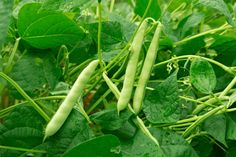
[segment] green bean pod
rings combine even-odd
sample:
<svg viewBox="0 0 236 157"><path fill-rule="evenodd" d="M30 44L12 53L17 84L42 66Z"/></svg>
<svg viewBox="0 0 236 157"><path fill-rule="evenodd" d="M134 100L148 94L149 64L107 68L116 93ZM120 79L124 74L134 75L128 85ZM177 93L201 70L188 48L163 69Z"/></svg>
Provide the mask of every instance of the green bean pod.
<svg viewBox="0 0 236 157"><path fill-rule="evenodd" d="M117 107L118 113L118 115L120 111L125 109L127 107L131 97L135 76L136 71L139 58L139 54L140 54L144 37L147 24L146 20L144 20L137 32L134 38L130 48L130 58L128 62L125 74L125 76L122 89L121 92L121 94L118 100Z"/></svg>
<svg viewBox="0 0 236 157"><path fill-rule="evenodd" d="M149 80L154 62L155 62L159 45L159 41L162 25L163 24L159 23L156 29L153 37L147 52L146 56L142 69L138 82L134 95L133 102L133 108L135 113L138 114L140 111L142 107L142 102L144 97L145 89L148 80Z"/></svg>
<svg viewBox="0 0 236 157"><path fill-rule="evenodd" d="M95 70L99 62L97 61L99 60L94 60L82 71L77 79L73 85L71 89L65 99L60 106L46 127L45 132L44 140L48 137L54 135L61 127L69 115L73 107L76 103L78 98L83 94L83 90L85 86L89 80L91 76Z"/></svg>

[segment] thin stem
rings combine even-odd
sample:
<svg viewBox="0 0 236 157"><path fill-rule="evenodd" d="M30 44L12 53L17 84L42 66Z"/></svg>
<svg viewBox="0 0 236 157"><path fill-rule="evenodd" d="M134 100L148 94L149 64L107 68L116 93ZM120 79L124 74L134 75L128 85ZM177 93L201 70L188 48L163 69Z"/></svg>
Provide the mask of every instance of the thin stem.
<svg viewBox="0 0 236 157"><path fill-rule="evenodd" d="M215 60L200 56L192 55L185 55L181 56L175 57L165 61L155 64L154 67L155 68L161 65L166 64L170 62L183 59L196 58L200 58L208 61L220 67L227 72L233 75L235 75L235 72L229 67L228 67L221 63L216 61Z"/></svg>
<svg viewBox="0 0 236 157"><path fill-rule="evenodd" d="M98 21L99 19L98 24L98 33L97 37L98 43L97 43L98 45L97 46L98 56L101 68L102 70L103 68L103 61L102 57L101 44L101 38L102 24L102 16L101 14L102 6L100 1L98 4Z"/></svg>
<svg viewBox="0 0 236 157"><path fill-rule="evenodd" d="M48 151L44 150L41 150L31 149L16 147L8 146L4 146L0 145L0 149L4 149L13 150L27 152L41 153L45 153Z"/></svg>
<svg viewBox="0 0 236 157"><path fill-rule="evenodd" d="M19 43L21 39L22 38L17 38L14 45L13 49L11 53L8 61L4 71L6 71L4 72L8 74L11 70L12 64L13 66L13 61L15 57L18 47Z"/></svg>
<svg viewBox="0 0 236 157"><path fill-rule="evenodd" d="M222 25L221 27L206 31L195 35L190 37L188 37L175 43L175 47L176 46L180 45L186 42L202 36L209 34L215 33L219 31L222 31L233 27L229 25L224 25L226 24Z"/></svg>
<svg viewBox="0 0 236 157"><path fill-rule="evenodd" d="M189 122L187 123L177 124L169 126L170 129L182 127L190 126L192 123L193 122Z"/></svg>
<svg viewBox="0 0 236 157"><path fill-rule="evenodd" d="M205 131L201 132L200 132L192 135L187 138L186 141L190 141L195 137L200 136L204 136L209 134Z"/></svg>
<svg viewBox="0 0 236 157"><path fill-rule="evenodd" d="M0 72L0 76L6 80L13 86L14 86L19 93L29 102L42 117L48 122L50 119L46 113L39 107L37 103L35 103L35 101L29 96L25 92L17 83L5 74L2 72Z"/></svg>
<svg viewBox="0 0 236 157"><path fill-rule="evenodd" d="M111 0L111 2L109 12L112 12L114 7L115 1L116 0Z"/></svg>
<svg viewBox="0 0 236 157"><path fill-rule="evenodd" d="M80 97L77 102L76 109L78 109L78 110L85 118L88 122L90 124L92 124L92 122L89 117L87 113L85 111L83 106L82 97Z"/></svg>
<svg viewBox="0 0 236 157"><path fill-rule="evenodd" d="M226 112L235 112L236 110L236 108L229 108L231 109L227 109Z"/></svg>
<svg viewBox="0 0 236 157"><path fill-rule="evenodd" d="M199 101L204 101L209 99L210 98L212 97L209 95L196 99ZM232 93L236 92L236 89L232 89L228 92L229 94ZM214 93L215 96L219 96L222 92L217 92L219 93Z"/></svg>
<svg viewBox="0 0 236 157"><path fill-rule="evenodd" d="M150 7L151 7L152 1L154 0L149 0L148 4L143 15L139 26L140 26L144 19L145 19Z"/></svg>
<svg viewBox="0 0 236 157"><path fill-rule="evenodd" d="M77 71L82 69L82 67L83 67L89 63L90 63L92 59L89 59L85 61L74 68L69 72L69 76L70 76L77 72Z"/></svg>
<svg viewBox="0 0 236 157"><path fill-rule="evenodd" d="M219 96L219 98L223 97L223 96L227 95L228 92L233 88L236 83L236 75L234 78L223 91Z"/></svg>
<svg viewBox="0 0 236 157"><path fill-rule="evenodd" d="M214 107L216 106L212 105L222 100L228 100L228 98L220 97L222 98L218 97L214 97L210 99L197 106L193 111L192 114L196 115L197 114L202 111L205 107L210 106Z"/></svg>
<svg viewBox="0 0 236 157"><path fill-rule="evenodd" d="M186 129L183 134L183 137L187 138L196 127L205 120L211 116L215 114L224 108L225 108L225 105L222 105L218 107L213 109L205 114L201 116L199 116L199 118Z"/></svg>
<svg viewBox="0 0 236 157"><path fill-rule="evenodd" d="M86 114L89 114L99 105L108 94L110 94L111 90L108 89L95 103L90 107L88 108L86 112L88 113Z"/></svg>

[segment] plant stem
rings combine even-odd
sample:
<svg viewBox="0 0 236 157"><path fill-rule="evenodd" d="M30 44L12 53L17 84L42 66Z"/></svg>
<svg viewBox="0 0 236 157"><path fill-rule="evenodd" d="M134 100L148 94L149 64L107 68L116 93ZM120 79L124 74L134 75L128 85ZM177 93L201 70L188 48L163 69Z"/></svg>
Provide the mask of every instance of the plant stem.
<svg viewBox="0 0 236 157"><path fill-rule="evenodd" d="M35 103L35 101L29 96L25 92L17 83L5 74L2 72L0 72L0 76L6 80L13 86L14 86L19 93L29 102L42 117L48 122L50 119L46 113L39 107L37 103Z"/></svg>
<svg viewBox="0 0 236 157"><path fill-rule="evenodd" d="M227 95L228 92L233 88L236 83L236 75L234 78L228 85L221 93L219 96L219 98L223 97L223 96Z"/></svg>
<svg viewBox="0 0 236 157"><path fill-rule="evenodd" d="M101 102L102 102L105 97L109 94L110 94L111 90L109 88L95 103L90 107L88 108L86 112L88 113L86 114L90 114L100 103Z"/></svg>
<svg viewBox="0 0 236 157"><path fill-rule="evenodd" d="M69 76L73 75L75 73L79 70L80 70L89 63L90 63L92 59L89 59L85 61L74 68L69 72Z"/></svg>
<svg viewBox="0 0 236 157"><path fill-rule="evenodd" d="M206 31L195 35L190 37L188 37L175 43L174 46L175 47L182 44L186 42L202 36L209 34L215 33L219 31L222 31L227 29L232 28L232 26L224 24L224 25L221 26L221 27Z"/></svg>
<svg viewBox="0 0 236 157"><path fill-rule="evenodd" d="M97 37L98 43L97 43L98 45L97 46L98 56L101 68L102 70L103 68L103 61L102 57L101 44L101 38L102 24L102 14L101 16L102 6L100 1L98 4L98 33Z"/></svg>
<svg viewBox="0 0 236 157"><path fill-rule="evenodd" d="M203 102L194 109L192 113L193 114L195 115L202 111L205 107L210 106L216 107L212 105L222 100L228 100L228 98L220 97L222 98L218 97L213 97L215 98L212 98L204 102Z"/></svg>
<svg viewBox="0 0 236 157"><path fill-rule="evenodd" d="M0 149L17 150L15 151L19 151L29 152L40 153L45 153L48 151L44 150L40 150L32 149L21 148L19 147L5 146L0 145Z"/></svg>
<svg viewBox="0 0 236 157"><path fill-rule="evenodd" d="M21 39L22 38L17 38L16 40L13 48L8 61L4 71L7 75L11 70L13 63L13 61L15 57L19 44L19 43Z"/></svg>
<svg viewBox="0 0 236 157"><path fill-rule="evenodd" d="M206 60L220 67L227 72L233 75L235 75L235 72L229 67L228 67L221 63L216 61L215 60L200 56L194 55L185 55L181 56L175 57L165 61L155 64L154 67L155 68L161 65L166 64L173 61L184 59L194 58L198 58Z"/></svg>
<svg viewBox="0 0 236 157"><path fill-rule="evenodd" d="M109 12L112 12L114 7L115 1L116 0L111 0L110 9L109 7Z"/></svg>
<svg viewBox="0 0 236 157"><path fill-rule="evenodd" d="M201 116L199 116L199 118L191 125L184 131L183 136L185 138L187 138L196 127L205 120L211 116L215 114L224 108L225 108L225 105L221 105L221 106L215 108L205 114Z"/></svg>

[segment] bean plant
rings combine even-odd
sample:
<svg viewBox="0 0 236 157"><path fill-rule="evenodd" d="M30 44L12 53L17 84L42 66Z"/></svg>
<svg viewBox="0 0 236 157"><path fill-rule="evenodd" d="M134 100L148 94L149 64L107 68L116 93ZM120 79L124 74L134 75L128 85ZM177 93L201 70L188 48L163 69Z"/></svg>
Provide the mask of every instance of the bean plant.
<svg viewBox="0 0 236 157"><path fill-rule="evenodd" d="M0 157L133 157L236 157L236 28L236 0L67 0L0 0L0 7L0 135Z"/></svg>

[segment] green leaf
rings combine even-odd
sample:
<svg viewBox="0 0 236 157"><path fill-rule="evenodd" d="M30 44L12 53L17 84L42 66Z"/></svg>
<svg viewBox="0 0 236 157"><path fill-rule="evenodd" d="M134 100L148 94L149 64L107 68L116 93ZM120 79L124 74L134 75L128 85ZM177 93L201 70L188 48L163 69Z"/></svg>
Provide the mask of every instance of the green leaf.
<svg viewBox="0 0 236 157"><path fill-rule="evenodd" d="M218 55L216 58L216 60L228 66L232 66L232 64L235 58L236 54L236 39L235 37L219 35L218 36L217 34L213 36L215 40L213 44L210 47L210 49L212 49L216 51Z"/></svg>
<svg viewBox="0 0 236 157"><path fill-rule="evenodd" d="M193 28L200 24L201 22L204 18L204 14L200 13L194 13L188 17L187 18L183 25L182 25L180 29L181 29L181 36L182 38L185 37L186 34Z"/></svg>
<svg viewBox="0 0 236 157"><path fill-rule="evenodd" d="M159 157L169 157L164 155L161 149L150 139L139 130L134 137L133 141L123 141L122 146L122 153L123 157Z"/></svg>
<svg viewBox="0 0 236 157"><path fill-rule="evenodd" d="M1 45L5 42L6 34L7 36L8 26L10 22L10 18L13 7L13 0L1 0L0 3L0 20L1 18L0 23L0 46L3 46Z"/></svg>
<svg viewBox="0 0 236 157"><path fill-rule="evenodd" d="M68 17L61 13L53 12L38 12L41 6L40 4L36 3L30 3L32 4L27 4L22 7L19 13L18 22L17 27L18 25L18 30L21 37L23 39L31 45L31 46L42 49L48 48L55 47L65 44L66 45L75 44L79 42L80 40L84 38L84 33L80 27L73 21L68 18Z"/></svg>
<svg viewBox="0 0 236 157"><path fill-rule="evenodd" d="M227 126L226 139L231 140L236 140L236 115L233 113L228 113L227 116Z"/></svg>
<svg viewBox="0 0 236 157"><path fill-rule="evenodd" d="M86 36L78 45L71 47L71 50L69 54L69 59L70 63L81 63L87 60L88 59L95 58L95 57L97 53L97 46L95 42L93 41L92 37L88 36ZM81 53L82 52L84 53Z"/></svg>
<svg viewBox="0 0 236 157"><path fill-rule="evenodd" d="M177 46L173 51L174 55L180 56L181 55L187 55L196 54L199 50L205 46L204 37L199 37L197 38L196 38L192 40L186 42L182 44Z"/></svg>
<svg viewBox="0 0 236 157"><path fill-rule="evenodd" d="M86 3L92 3L92 0L65 0L67 1L63 0L56 0L58 1L52 0L44 0L42 6L40 10L44 11L47 10L55 11L70 12L74 12L78 10L80 10L80 8L86 5L88 4Z"/></svg>
<svg viewBox="0 0 236 157"><path fill-rule="evenodd" d="M148 91L145 97L144 104L144 112L148 120L152 123L171 123L176 121L180 118L181 108L179 101L179 94L177 80L177 71L175 71L172 75L168 77L165 81L155 87L155 90L151 91Z"/></svg>
<svg viewBox="0 0 236 157"><path fill-rule="evenodd" d="M235 37L220 35L216 34L213 36L215 40L213 44L209 47L212 49L216 50L218 54L223 54L227 55L234 54L235 56L236 52L236 49L235 51L236 45L236 39Z"/></svg>
<svg viewBox="0 0 236 157"><path fill-rule="evenodd" d="M96 113L91 116L91 120L98 124L103 128L109 130L114 130L118 129L123 126L125 122L129 119L132 114L129 110L126 110L123 112L118 116L117 111L116 109L113 109L109 110L105 110Z"/></svg>
<svg viewBox="0 0 236 157"><path fill-rule="evenodd" d="M63 157L73 157L77 156L82 157L119 157L121 156L120 151L120 143L119 139L115 136L111 135L105 135L103 136L97 137L95 138L80 144L76 146L63 155Z"/></svg>
<svg viewBox="0 0 236 157"><path fill-rule="evenodd" d="M236 147L231 147L228 151L225 157L235 157L236 155Z"/></svg>
<svg viewBox="0 0 236 157"><path fill-rule="evenodd" d="M195 151L192 147L182 136L177 134L177 133L170 131L153 128L152 127L151 132L156 138L157 138L160 143L162 150L166 157L198 157L197 153Z"/></svg>
<svg viewBox="0 0 236 157"><path fill-rule="evenodd" d="M195 139L194 137L193 140L192 139L191 144L192 146L199 156L200 157L209 157L213 150L213 148L214 144L211 142L209 138L202 136L199 137L198 135Z"/></svg>
<svg viewBox="0 0 236 157"><path fill-rule="evenodd" d="M109 21L107 22L102 22L101 39L101 48L104 50L113 48L113 46L117 44L122 43L124 39L123 34L120 23L115 21ZM97 43L98 27L98 23L92 23L88 25L89 30L92 37L95 42Z"/></svg>
<svg viewBox="0 0 236 157"><path fill-rule="evenodd" d="M93 135L91 130L88 124L86 119L84 117L80 112L76 110L72 110L72 111L60 130L54 135L48 138L44 144L44 147L42 147L48 151L47 153L48 157L56 157L60 156L74 147L83 142L89 140L92 136Z"/></svg>
<svg viewBox="0 0 236 157"><path fill-rule="evenodd" d="M0 135L0 145L11 146L15 147L28 148L33 148L39 145L41 145L43 136L43 127L45 123L44 119L31 107L29 106L18 106L12 111L4 121L3 126L4 124L4 130ZM9 157L16 156L20 156L23 152L16 151L10 150L0 150L0 156Z"/></svg>
<svg viewBox="0 0 236 157"><path fill-rule="evenodd" d="M204 130L215 139L227 147L226 140L225 142L226 132L226 117L222 114L218 115L217 115L210 117L204 122L203 127Z"/></svg>
<svg viewBox="0 0 236 157"><path fill-rule="evenodd" d="M55 66L55 62L50 54L51 53L47 53L31 52L32 53L27 53L20 58L16 63L13 68L11 72L11 75L12 79L16 81L26 92L30 94L34 94L39 90L44 88L43 86L47 85L50 90L54 89L58 81L60 76L60 72L59 69Z"/></svg>
<svg viewBox="0 0 236 157"><path fill-rule="evenodd" d="M151 17L157 20L160 18L161 14L161 9L157 0L152 0L152 2L148 11L146 17ZM142 17L144 14L149 2L149 0L136 0L136 3L134 11L135 13Z"/></svg>
<svg viewBox="0 0 236 157"><path fill-rule="evenodd" d="M225 16L229 24L234 25L234 23L232 19L232 17L228 8L225 2L223 1L225 0L199 0L199 3L207 7L215 9L221 13Z"/></svg>
<svg viewBox="0 0 236 157"><path fill-rule="evenodd" d="M127 17L128 15L126 14L130 13L132 11L130 7L130 10L126 11L127 12L129 12L127 13L125 13L125 11L122 12L122 9L121 11L119 7L119 10L121 13L117 12L119 13L115 12L109 13L109 18L110 20L115 22L119 22L121 26L121 30L122 30L125 41L129 41L135 31L137 27L138 26L134 23L129 20L131 19L127 19L126 15ZM123 6L124 8L123 9L127 10L127 4L124 3ZM125 14L125 16L120 15L122 14Z"/></svg>
<svg viewBox="0 0 236 157"><path fill-rule="evenodd" d="M216 85L216 77L214 71L214 70L209 62L205 60L201 59L196 59L191 63L190 72L190 76L191 82L196 89L202 93L206 94L210 94L214 89Z"/></svg>

